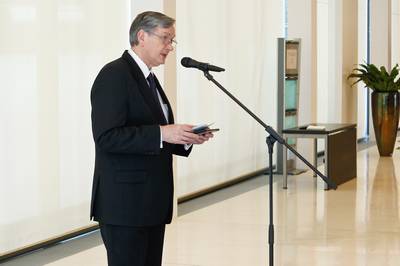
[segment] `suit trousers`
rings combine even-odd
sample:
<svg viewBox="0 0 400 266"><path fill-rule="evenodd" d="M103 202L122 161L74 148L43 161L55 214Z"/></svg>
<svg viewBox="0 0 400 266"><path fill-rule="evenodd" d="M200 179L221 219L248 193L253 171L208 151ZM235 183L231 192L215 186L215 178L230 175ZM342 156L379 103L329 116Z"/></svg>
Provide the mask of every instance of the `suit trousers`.
<svg viewBox="0 0 400 266"><path fill-rule="evenodd" d="M161 225L144 227L124 226L105 224L100 224L101 235L107 251L108 266L161 266L165 228L165 225Z"/></svg>

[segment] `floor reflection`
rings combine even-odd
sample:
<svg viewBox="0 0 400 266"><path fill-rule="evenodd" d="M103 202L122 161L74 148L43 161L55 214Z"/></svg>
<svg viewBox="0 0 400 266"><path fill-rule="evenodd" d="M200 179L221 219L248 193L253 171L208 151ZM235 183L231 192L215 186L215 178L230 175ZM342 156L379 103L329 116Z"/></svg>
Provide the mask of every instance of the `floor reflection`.
<svg viewBox="0 0 400 266"><path fill-rule="evenodd" d="M371 175L367 178L369 183L367 195L365 232L356 241L358 247L357 250L365 255L368 253L374 253L379 256L368 260L359 259L360 265L366 266L373 265L393 265L393 255L397 255L399 246L399 240L396 232L399 232L398 192L398 185L394 162L392 157L379 157L376 164L376 168L373 176ZM373 160L369 163L375 163Z"/></svg>
<svg viewBox="0 0 400 266"><path fill-rule="evenodd" d="M393 159L392 157L379 157L374 176L370 181L368 205L368 224L371 226L375 226L385 222L385 227L389 226L387 222L390 220L394 219L391 224L392 226L398 224L399 219L398 210L398 194L397 179Z"/></svg>

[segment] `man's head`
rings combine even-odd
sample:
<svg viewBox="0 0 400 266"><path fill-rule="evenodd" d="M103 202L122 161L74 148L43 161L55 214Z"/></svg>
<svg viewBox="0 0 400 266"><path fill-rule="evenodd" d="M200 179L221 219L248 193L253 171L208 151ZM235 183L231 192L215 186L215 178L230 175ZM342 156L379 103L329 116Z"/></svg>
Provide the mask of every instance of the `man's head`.
<svg viewBox="0 0 400 266"><path fill-rule="evenodd" d="M157 12L147 11L138 15L132 23L129 31L130 43L132 48L149 68L154 67L165 63L165 60L169 52L173 50L173 45L176 43L174 39L175 35L175 20L161 13Z"/></svg>

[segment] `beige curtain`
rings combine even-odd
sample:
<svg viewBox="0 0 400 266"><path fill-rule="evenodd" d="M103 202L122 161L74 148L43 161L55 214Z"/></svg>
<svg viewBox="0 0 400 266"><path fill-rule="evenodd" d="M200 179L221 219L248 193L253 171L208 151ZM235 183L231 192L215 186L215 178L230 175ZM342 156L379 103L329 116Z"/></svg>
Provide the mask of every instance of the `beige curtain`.
<svg viewBox="0 0 400 266"><path fill-rule="evenodd" d="M253 0L249 1L213 0L198 1L177 0L177 36L179 44L177 50L177 61L186 56L223 67L227 71L213 74L215 79L221 83L264 121L271 126L276 127L277 78L277 38L283 36L284 22L284 13L283 0ZM195 148L189 159L178 158L178 178L177 195L182 196L266 167L267 161L267 151L265 143L266 134L261 126L257 123L213 84L206 79L201 71L177 66L177 99L178 121L196 124L215 122L213 126L221 129L209 143Z"/></svg>

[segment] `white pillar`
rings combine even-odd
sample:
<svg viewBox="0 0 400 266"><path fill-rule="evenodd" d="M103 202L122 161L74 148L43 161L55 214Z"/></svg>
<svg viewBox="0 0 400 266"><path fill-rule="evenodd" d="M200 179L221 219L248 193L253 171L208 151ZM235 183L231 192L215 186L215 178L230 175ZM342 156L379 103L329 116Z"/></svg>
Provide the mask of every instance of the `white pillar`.
<svg viewBox="0 0 400 266"><path fill-rule="evenodd" d="M344 123L357 123L357 98L358 92L357 87L350 87L351 83L347 79L347 77L354 67L358 62L358 0L346 0L342 2L342 28L341 26L342 46L341 54L342 60L341 78L342 102L342 117L341 121Z"/></svg>
<svg viewBox="0 0 400 266"><path fill-rule="evenodd" d="M391 64L391 0L371 0L370 13L370 33L370 62L378 66L378 67L383 66L389 68ZM369 122L370 139L375 141L375 136L373 126L372 117L372 113L370 112Z"/></svg>
<svg viewBox="0 0 400 266"><path fill-rule="evenodd" d="M392 15L391 8L391 0L371 0L371 15L370 19L371 23L371 63L381 66L390 67L391 61L391 19Z"/></svg>
<svg viewBox="0 0 400 266"><path fill-rule="evenodd" d="M316 60L317 50L315 49L316 45L316 28L313 22L315 22L316 12L316 0L288 0L287 4L288 16L288 39L301 38L300 72L299 105L298 120L300 125L316 121ZM307 140L301 139L297 139L297 150L308 159L312 158L312 147ZM298 167L305 168L305 166L298 160L297 161Z"/></svg>
<svg viewBox="0 0 400 266"><path fill-rule="evenodd" d="M400 0L392 0L392 21L391 26L392 24L391 30L392 34L391 43L392 50L391 57L391 63L392 67L396 65L396 64L400 64Z"/></svg>

